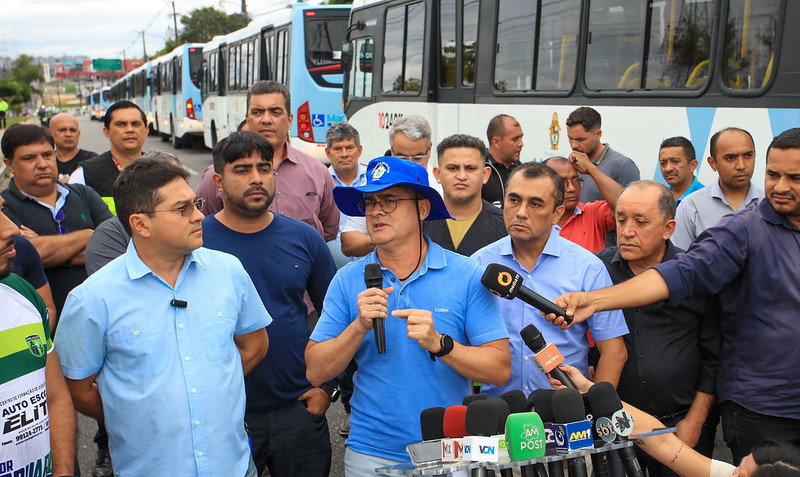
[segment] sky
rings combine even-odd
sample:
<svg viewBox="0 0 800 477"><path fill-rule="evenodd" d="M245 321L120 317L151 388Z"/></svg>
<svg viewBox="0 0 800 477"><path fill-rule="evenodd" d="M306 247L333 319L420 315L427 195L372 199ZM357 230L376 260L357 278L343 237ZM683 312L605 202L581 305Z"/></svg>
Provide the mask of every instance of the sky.
<svg viewBox="0 0 800 477"><path fill-rule="evenodd" d="M168 35L172 35L172 0L0 0L0 57L16 57L21 54L36 56L86 55L91 58L122 58L123 49L128 59L141 58L143 54L141 31L145 30L146 49L149 57L162 48ZM213 6L232 14L241 10L241 0L174 0L176 13L188 14L192 9ZM247 0L247 9L251 17L287 5L287 0ZM182 28L178 17L178 29Z"/></svg>

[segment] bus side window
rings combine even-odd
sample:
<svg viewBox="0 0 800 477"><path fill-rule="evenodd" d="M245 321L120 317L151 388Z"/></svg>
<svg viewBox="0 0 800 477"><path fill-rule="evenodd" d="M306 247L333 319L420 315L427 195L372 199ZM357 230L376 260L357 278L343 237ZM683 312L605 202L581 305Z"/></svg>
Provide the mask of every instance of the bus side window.
<svg viewBox="0 0 800 477"><path fill-rule="evenodd" d="M425 38L425 7L423 3L417 2L387 9L385 24L383 80L383 90L387 92L420 92L422 88L423 51Z"/></svg>
<svg viewBox="0 0 800 477"><path fill-rule="evenodd" d="M726 87L736 90L749 90L760 89L767 86L772 72L777 65L773 65L777 39L777 26L779 22L780 0L763 0L756 2L745 0L730 0L725 39L725 59L722 70L723 82Z"/></svg>

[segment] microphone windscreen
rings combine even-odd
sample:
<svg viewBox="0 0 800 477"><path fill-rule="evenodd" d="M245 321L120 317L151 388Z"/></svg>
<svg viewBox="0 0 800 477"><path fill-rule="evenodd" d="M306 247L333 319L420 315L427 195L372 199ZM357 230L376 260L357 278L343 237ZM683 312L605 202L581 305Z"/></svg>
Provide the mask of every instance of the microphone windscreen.
<svg viewBox="0 0 800 477"><path fill-rule="evenodd" d="M434 407L423 410L420 415L420 422L422 435L422 439L426 441L445 438L443 423L444 421L445 408L441 407Z"/></svg>
<svg viewBox="0 0 800 477"><path fill-rule="evenodd" d="M487 401L491 402L495 406L497 415L495 430L492 434L505 434L505 425L507 418L510 414L510 410L508 405L506 401L501 398L490 397Z"/></svg>
<svg viewBox="0 0 800 477"><path fill-rule="evenodd" d="M498 426L498 406L490 399L473 401L466 407L465 430L470 435L489 436L495 434Z"/></svg>
<svg viewBox="0 0 800 477"><path fill-rule="evenodd" d="M612 384L608 382L601 381L592 386L588 391L587 394L594 416L598 417L602 416L609 417L623 407L616 390Z"/></svg>
<svg viewBox="0 0 800 477"><path fill-rule="evenodd" d="M454 405L446 408L443 419L443 429L445 436L449 438L460 438L468 435L465 427L467 406L461 405Z"/></svg>
<svg viewBox="0 0 800 477"><path fill-rule="evenodd" d="M487 399L489 398L488 394L484 393L479 393L477 394L472 394L465 396L462 400L462 404L466 406L467 406L472 402L474 401Z"/></svg>
<svg viewBox="0 0 800 477"><path fill-rule="evenodd" d="M499 397L506 402L508 406L509 413L513 414L527 411L526 398L524 391L517 389L506 392Z"/></svg>
<svg viewBox="0 0 800 477"><path fill-rule="evenodd" d="M555 391L554 389L537 389L532 392L528 399L529 406L532 404L531 409L537 413L541 418L545 422L551 423L555 422L553 414L553 408L552 404Z"/></svg>
<svg viewBox="0 0 800 477"><path fill-rule="evenodd" d="M529 324L520 331L520 336L527 347L533 351L537 352L546 346L545 340L540 331L533 324Z"/></svg>
<svg viewBox="0 0 800 477"><path fill-rule="evenodd" d="M581 394L577 390L566 388L557 390L553 395L552 406L553 416L556 423L570 423L585 420L585 411Z"/></svg>
<svg viewBox="0 0 800 477"><path fill-rule="evenodd" d="M503 265L495 263L491 263L487 267L481 279L482 285L499 296L506 299L514 299L518 291L518 284L520 277L518 273Z"/></svg>
<svg viewBox="0 0 800 477"><path fill-rule="evenodd" d="M376 263L370 263L365 266L364 272L364 276L365 282L367 288L381 288L383 282L382 271L380 264Z"/></svg>

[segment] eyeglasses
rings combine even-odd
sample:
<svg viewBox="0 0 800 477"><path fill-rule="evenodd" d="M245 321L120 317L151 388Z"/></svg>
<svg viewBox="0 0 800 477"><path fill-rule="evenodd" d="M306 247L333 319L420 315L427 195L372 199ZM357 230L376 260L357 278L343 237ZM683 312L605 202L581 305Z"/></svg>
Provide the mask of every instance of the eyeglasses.
<svg viewBox="0 0 800 477"><path fill-rule="evenodd" d="M69 228L61 223L65 220L65 214L63 209L59 209L54 217L57 223L57 231L60 236L64 234L69 233Z"/></svg>
<svg viewBox="0 0 800 477"><path fill-rule="evenodd" d="M423 160L427 157L427 154L423 154L411 156L404 155L398 154L394 154L394 157L415 162L419 162Z"/></svg>
<svg viewBox="0 0 800 477"><path fill-rule="evenodd" d="M398 198L398 197L389 195L377 199L371 198L363 198L357 205L360 211L367 214L372 212L377 204L383 212L388 214L397 209L398 201L407 200L418 200L415 198Z"/></svg>
<svg viewBox="0 0 800 477"><path fill-rule="evenodd" d="M577 177L570 180L565 180L565 185L570 184L575 187L577 187L583 183L585 179L578 177Z"/></svg>
<svg viewBox="0 0 800 477"><path fill-rule="evenodd" d="M172 209L154 210L153 213L160 212L166 212L179 211L182 217L191 217L192 213L193 213L195 208L198 210L202 210L205 200L202 198L198 198L193 201L186 203L183 207Z"/></svg>

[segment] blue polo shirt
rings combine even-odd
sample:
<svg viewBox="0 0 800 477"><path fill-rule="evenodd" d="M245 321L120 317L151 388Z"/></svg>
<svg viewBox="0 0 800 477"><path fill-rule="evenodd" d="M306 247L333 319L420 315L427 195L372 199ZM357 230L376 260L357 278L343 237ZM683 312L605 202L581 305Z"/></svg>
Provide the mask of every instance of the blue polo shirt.
<svg viewBox="0 0 800 477"><path fill-rule="evenodd" d="M503 317L509 333L512 363L511 377L506 386L483 385L481 391L493 396L498 396L510 390L521 389L526 395L537 389L550 387L546 377L529 357L534 353L524 344L520 335L521 328L533 323L541 332L547 343L554 343L565 359L566 363L575 367L588 377L588 358L589 344L585 331L590 330L595 341L602 341L625 335L629 332L622 312L618 310L597 313L584 322L575 324L566 330L561 330L545 320L538 310L518 299L510 300L501 299ZM485 266L491 263L498 263L511 268L522 276L524 285L550 300L568 292L593 290L609 286L613 284L602 261L586 249L560 236L554 227L533 270L527 271L514 257L511 237L507 236L477 251L472 257Z"/></svg>
<svg viewBox="0 0 800 477"><path fill-rule="evenodd" d="M187 255L174 288L152 272L140 259L131 240L126 253L95 273L70 293L61 316L56 346L64 374L69 379L80 380L97 373L96 381L102 398L111 455L116 473L120 475L221 476L244 476L248 468L250 452L244 426L245 396L241 358L233 338L265 327L272 321L241 263L232 255L201 248ZM173 299L186 300L186 308L170 306Z"/></svg>
<svg viewBox="0 0 800 477"><path fill-rule="evenodd" d="M699 182L697 176L693 176L693 181L690 185L688 189L684 192L678 200L676 200L676 205L682 203L680 202L690 194L705 187L702 183Z"/></svg>
<svg viewBox="0 0 800 477"><path fill-rule="evenodd" d="M721 324L723 339L717 385L717 396L720 401L730 400L752 411L771 416L800 419L800 320L797 315L800 308L800 230L784 216L776 212L765 198L756 205L724 217L717 225L702 232L686 253L677 255L673 260L654 266L664 277L670 292L669 302L673 306L683 301L686 297L719 294L722 309Z"/></svg>
<svg viewBox="0 0 800 477"><path fill-rule="evenodd" d="M415 339L408 339L406 320L391 316L392 310L413 308L431 311L436 331L452 336L453 340L463 345L475 346L508 337L500 314L499 299L481 285L480 280L483 270L477 262L442 248L425 237L429 248L420 268L402 284L391 270L383 268L383 287L395 287L388 299L389 316L385 321L386 353L378 355L373 332L368 332L354 356L359 368L354 377L354 391L351 401L351 430L345 445L360 453L401 461L410 461L404 446L422 440L419 420L420 412L427 408L460 404L464 396L471 394L471 383L440 360L432 361L428 351L420 347ZM338 336L358 316L357 295L365 289L364 270L367 263L378 263L377 252L373 252L365 257L349 264L338 271L329 288L320 319L311 335L311 340L321 342Z"/></svg>

